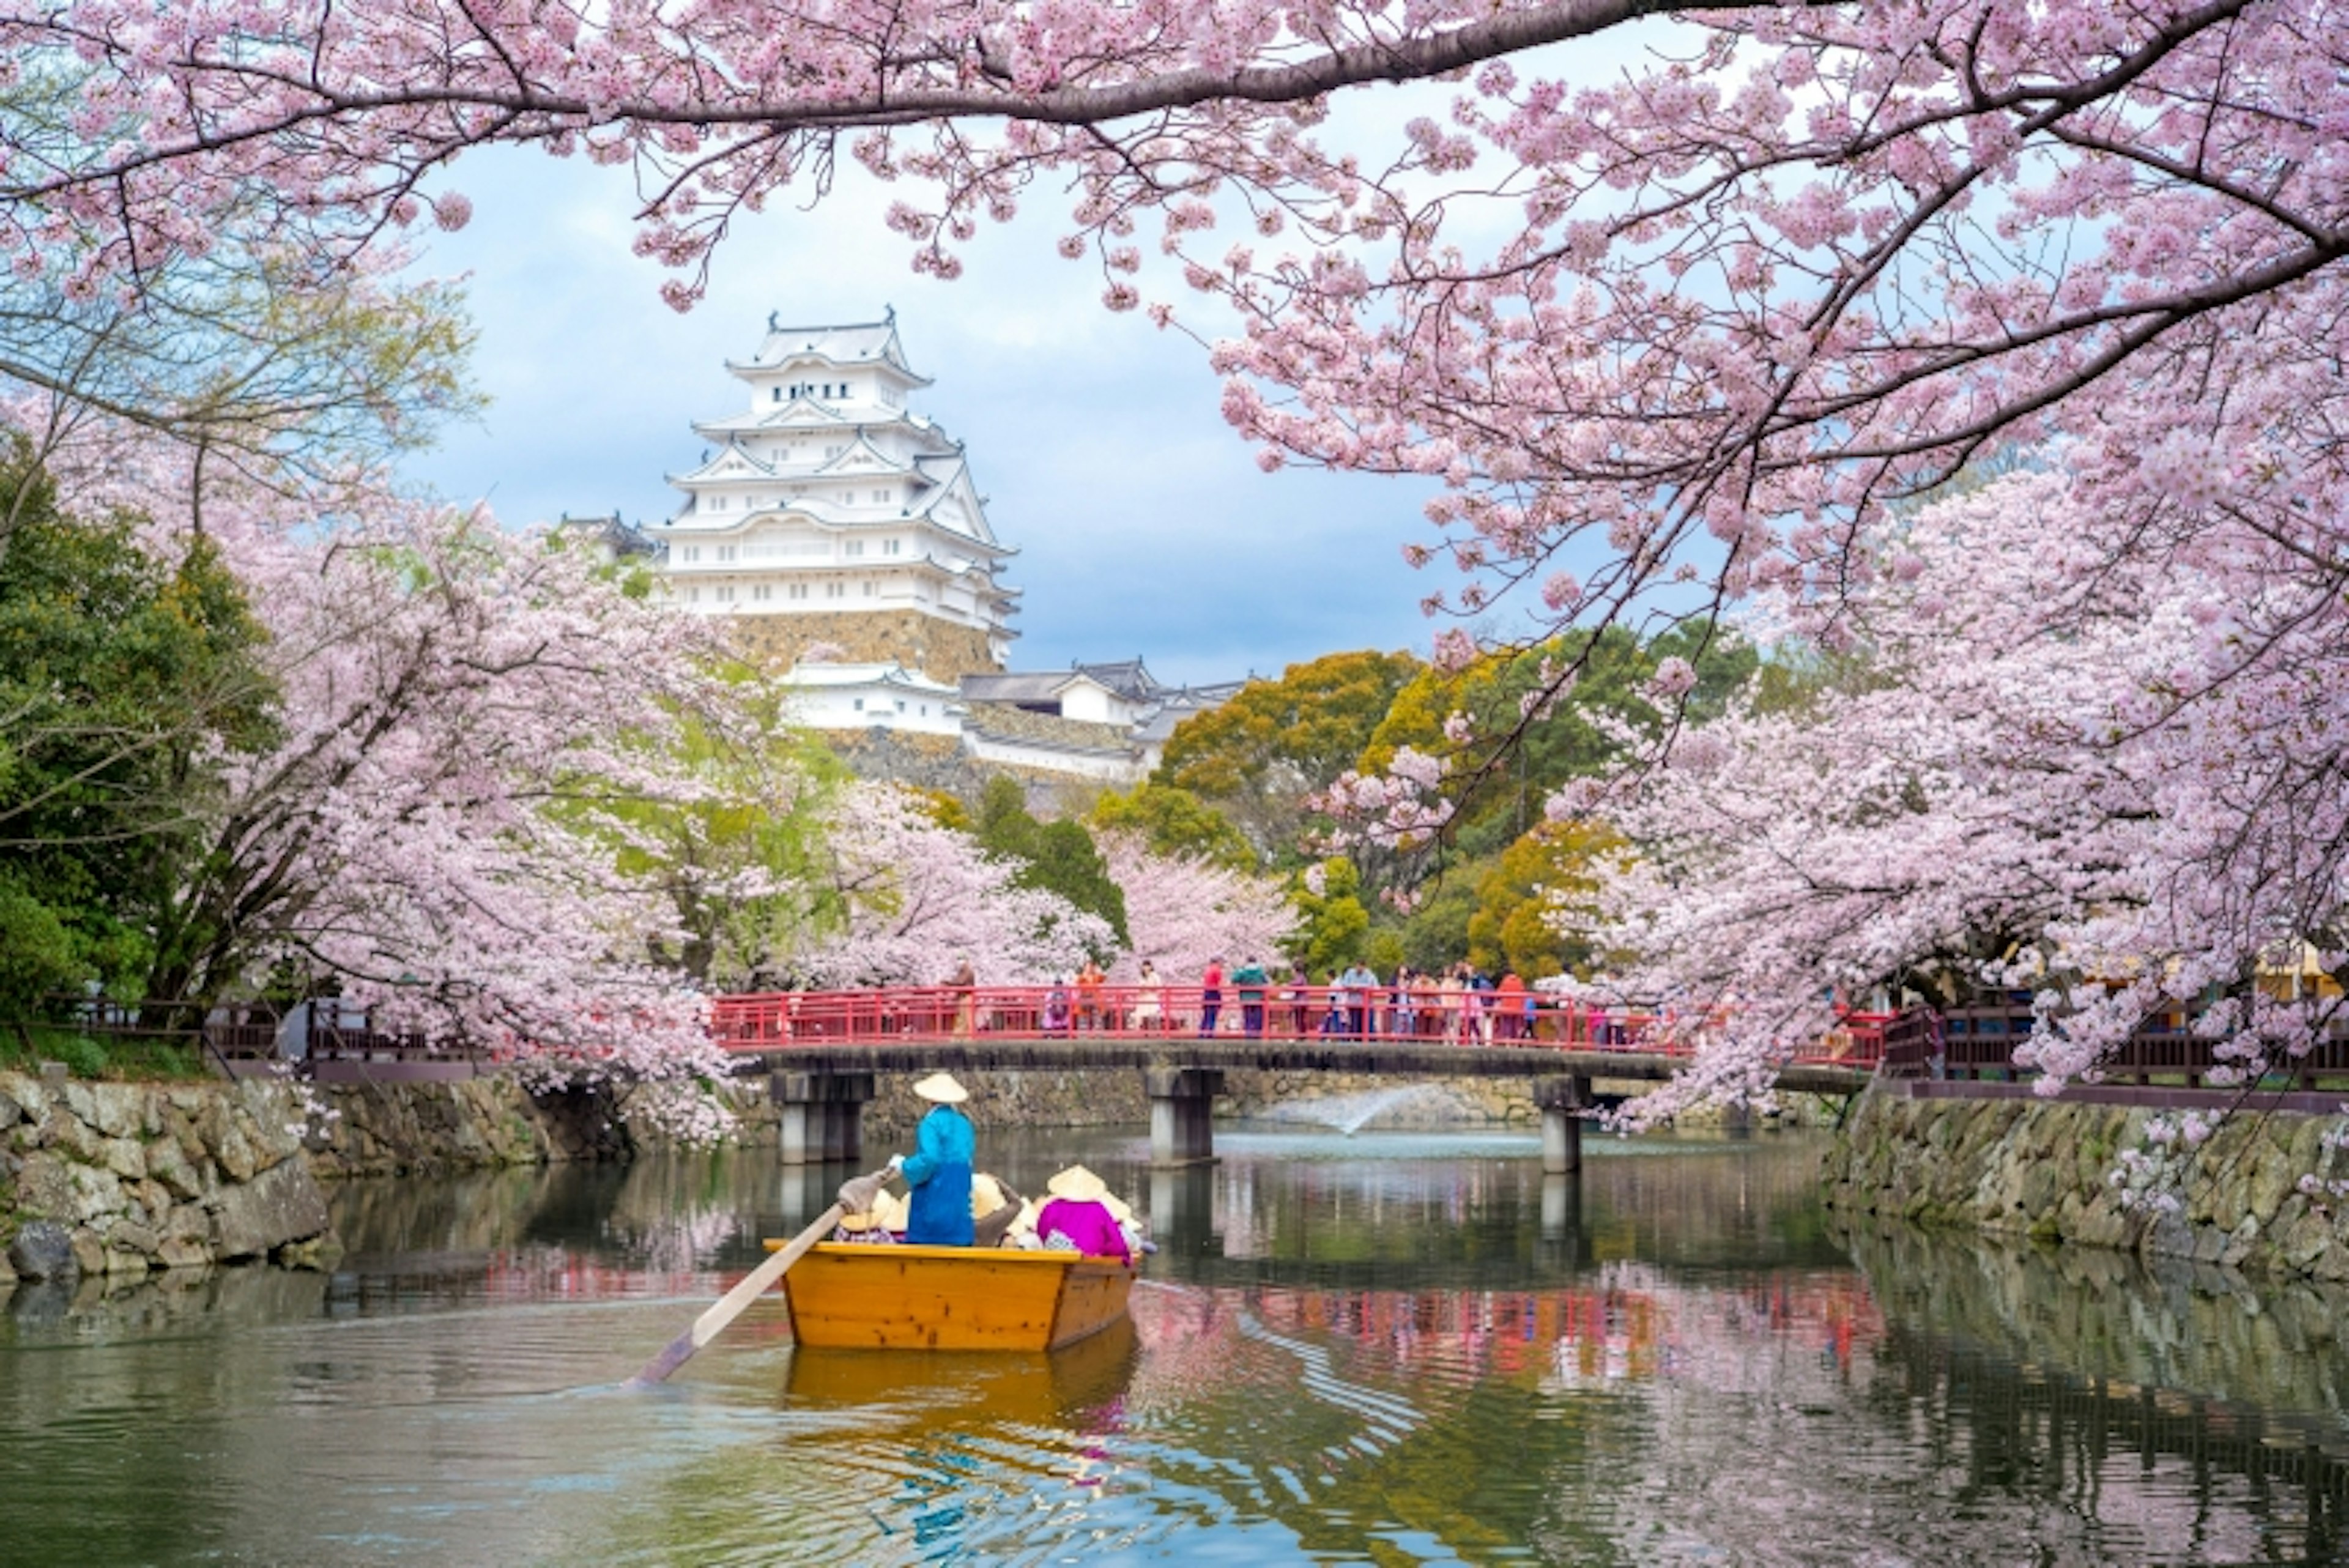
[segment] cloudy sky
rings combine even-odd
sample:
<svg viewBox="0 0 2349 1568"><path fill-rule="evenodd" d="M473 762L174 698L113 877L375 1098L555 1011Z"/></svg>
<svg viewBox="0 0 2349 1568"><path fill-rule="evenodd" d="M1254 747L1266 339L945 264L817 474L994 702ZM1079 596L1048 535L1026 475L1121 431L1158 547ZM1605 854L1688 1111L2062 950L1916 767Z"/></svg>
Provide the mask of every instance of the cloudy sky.
<svg viewBox="0 0 2349 1568"><path fill-rule="evenodd" d="M619 509L635 521L665 516L676 500L663 475L689 469L703 449L689 421L734 410L748 393L721 366L757 348L770 311L790 325L874 318L894 305L909 358L936 383L916 404L967 444L997 533L1021 551L1007 576L1026 592L1014 664L1037 669L1143 654L1163 679L1197 680L1278 671L1290 662L1351 647L1424 648L1433 629L1416 605L1436 584L1402 565L1401 545L1433 535L1419 514L1425 489L1409 482L1286 470L1268 476L1217 412L1219 387L1196 343L1101 308L1099 271L1053 254L1055 204L1040 197L1012 227L983 233L954 284L915 276L870 184L848 185L820 210L772 212L741 225L718 254L708 301L681 317L657 298L664 270L630 254L633 184L628 173L523 151L468 155L446 182L472 199L475 219L458 235L434 234L419 272L468 275L488 415L409 465L409 475L457 501L486 500L515 524Z"/></svg>

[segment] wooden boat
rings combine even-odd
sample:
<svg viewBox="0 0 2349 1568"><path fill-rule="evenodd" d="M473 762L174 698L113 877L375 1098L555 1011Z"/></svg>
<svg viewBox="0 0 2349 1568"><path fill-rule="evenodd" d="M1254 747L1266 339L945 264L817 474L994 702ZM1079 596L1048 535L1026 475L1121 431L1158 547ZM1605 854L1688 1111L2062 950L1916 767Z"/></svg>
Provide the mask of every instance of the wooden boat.
<svg viewBox="0 0 2349 1568"><path fill-rule="evenodd" d="M1073 1344L1124 1319L1135 1268L1112 1260L1061 1252L899 1244L819 1243L782 1280L795 1338L802 1345L824 1348L1042 1351ZM768 1241L770 1251L785 1243Z"/></svg>

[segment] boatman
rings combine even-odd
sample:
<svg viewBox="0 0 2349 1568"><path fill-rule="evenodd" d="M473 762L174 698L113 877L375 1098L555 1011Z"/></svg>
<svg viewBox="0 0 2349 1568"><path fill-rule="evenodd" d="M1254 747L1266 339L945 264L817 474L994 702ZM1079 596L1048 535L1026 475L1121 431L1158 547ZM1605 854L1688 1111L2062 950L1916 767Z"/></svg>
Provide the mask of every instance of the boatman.
<svg viewBox="0 0 2349 1568"><path fill-rule="evenodd" d="M910 1212L905 1240L909 1244L972 1246L975 1234L970 1205L976 1135L971 1121L957 1107L968 1099L968 1092L951 1075L941 1071L916 1083L912 1092L933 1106L917 1126L916 1150L913 1156L892 1155L889 1168L902 1174L911 1188Z"/></svg>

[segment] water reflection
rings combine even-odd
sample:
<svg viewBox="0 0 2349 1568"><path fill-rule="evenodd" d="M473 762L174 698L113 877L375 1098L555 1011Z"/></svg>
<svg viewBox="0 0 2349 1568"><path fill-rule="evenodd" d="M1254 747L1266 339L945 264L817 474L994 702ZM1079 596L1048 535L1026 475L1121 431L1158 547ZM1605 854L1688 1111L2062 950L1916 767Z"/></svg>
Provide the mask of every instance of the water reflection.
<svg viewBox="0 0 2349 1568"><path fill-rule="evenodd" d="M618 1384L730 1277L826 1202L842 1171L781 1174L755 1156L350 1186L334 1200L351 1253L333 1277L247 1269L121 1292L17 1293L0 1317L0 1485L9 1562L647 1563L1158 1561L1873 1563L2342 1561L2349 1467L2349 1363L2335 1339L2342 1296L2187 1271L2152 1274L2110 1254L2010 1251L1909 1231L1832 1234L1815 1204L1816 1147L1795 1140L1599 1144L1579 1180L1543 1179L1526 1138L1419 1134L1340 1138L1276 1130L1220 1137L1220 1167L1152 1172L1140 1137L990 1140L988 1160L1023 1187L1081 1157L1147 1213L1161 1243L1125 1326L1052 1357L824 1354L793 1349L781 1312L762 1305L664 1391L626 1395Z"/></svg>

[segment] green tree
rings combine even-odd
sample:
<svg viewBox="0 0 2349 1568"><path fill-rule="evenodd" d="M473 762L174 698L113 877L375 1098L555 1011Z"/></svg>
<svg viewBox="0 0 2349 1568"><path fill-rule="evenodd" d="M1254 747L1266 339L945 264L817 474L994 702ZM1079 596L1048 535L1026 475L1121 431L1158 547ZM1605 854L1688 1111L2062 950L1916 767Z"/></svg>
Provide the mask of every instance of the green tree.
<svg viewBox="0 0 2349 1568"><path fill-rule="evenodd" d="M139 546L130 518L76 519L61 514L47 477L18 441L0 464L0 511L16 519L13 545L0 559L0 1004L22 1018L47 992L92 981L135 997L151 963L160 913L203 849L204 815L219 798L223 761L263 750L275 738L274 690L257 662L265 635L207 540L192 538L177 561L159 561Z"/></svg>
<svg viewBox="0 0 2349 1568"><path fill-rule="evenodd" d="M1588 973L1595 956L1586 931L1595 923L1594 898L1605 878L1618 869L1629 846L1605 826L1588 823L1543 824L1519 837L1495 859L1475 884L1475 906L1465 928L1470 961L1486 971L1511 969L1528 981L1573 971Z"/></svg>
<svg viewBox="0 0 2349 1568"><path fill-rule="evenodd" d="M1298 930L1286 947L1291 960L1317 980L1363 957L1371 920L1361 897L1361 878L1351 859L1337 856L1295 874L1292 896L1300 918Z"/></svg>
<svg viewBox="0 0 2349 1568"><path fill-rule="evenodd" d="M1183 721L1170 736L1153 783L1185 789L1226 814L1266 862L1298 865L1302 854L1299 840L1311 821L1305 798L1330 784L1360 757L1401 688L1423 667L1412 655L1365 650L1335 654L1288 668L1278 680L1253 680L1222 706Z"/></svg>
<svg viewBox="0 0 2349 1568"><path fill-rule="evenodd" d="M1261 864L1252 845L1228 816L1186 788L1144 781L1125 793L1103 792L1095 802L1086 820L1094 831L1136 833L1152 851L1162 856L1195 858L1236 869L1254 870Z"/></svg>
<svg viewBox="0 0 2349 1568"><path fill-rule="evenodd" d="M1539 822L1546 794L1568 780L1602 772L1622 760L1618 726L1653 734L1664 717L1645 691L1661 660L1674 657L1689 659L1699 678L1685 704L1687 718L1697 722L1716 715L1753 675L1759 659L1751 646L1701 620L1682 623L1644 644L1620 627L1557 639L1529 649L1487 654L1453 674L1425 668L1402 689L1360 754L1362 772L1383 772L1402 746L1448 760L1464 797L1451 836L1453 852L1477 858L1496 853ZM1523 704L1541 689L1544 673L1578 666L1578 676L1567 698L1547 715L1526 720ZM1464 746L1448 740L1444 725L1454 712L1467 717L1475 738Z"/></svg>
<svg viewBox="0 0 2349 1568"><path fill-rule="evenodd" d="M846 916L845 908L827 895L828 881L815 871L822 856L824 808L849 771L820 741L788 726L781 693L745 665L725 670L728 711L686 717L676 742L685 772L704 787L681 800L646 800L600 807L631 830L616 857L624 875L652 878L665 888L677 911L676 931L653 956L718 989L752 989L783 984L790 958L812 933L830 929Z"/></svg>
<svg viewBox="0 0 2349 1568"><path fill-rule="evenodd" d="M1023 790L1017 781L1000 774L989 780L980 803L976 836L988 853L1019 863L1015 883L1055 893L1080 909L1100 916L1110 927L1120 948L1130 943L1123 895L1084 825L1071 820L1040 821L1028 811ZM1096 961L1106 961L1111 953L1095 953Z"/></svg>
<svg viewBox="0 0 2349 1568"><path fill-rule="evenodd" d="M1477 908L1476 889L1491 860L1455 861L1436 878L1418 888L1419 900L1397 928L1404 961L1414 969L1435 973L1465 958L1469 951L1468 925Z"/></svg>

